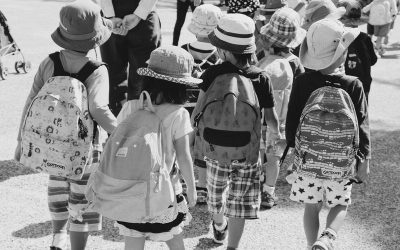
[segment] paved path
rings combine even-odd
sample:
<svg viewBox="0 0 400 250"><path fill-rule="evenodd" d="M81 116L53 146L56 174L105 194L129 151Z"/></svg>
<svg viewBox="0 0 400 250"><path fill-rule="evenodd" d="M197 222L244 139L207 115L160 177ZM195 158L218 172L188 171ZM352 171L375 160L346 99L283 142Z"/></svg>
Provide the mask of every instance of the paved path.
<svg viewBox="0 0 400 250"><path fill-rule="evenodd" d="M29 74L21 75L10 74L9 79L5 81L0 81L0 165L8 163L2 160L12 159L21 111L26 97L30 89L32 80L38 65L47 54L59 49L50 39L50 34L57 26L59 8L67 1L39 0L0 0L0 8L9 20L12 34L26 56L32 61L33 69ZM0 249L47 249L50 238L50 225L46 202L46 176L42 174L31 174L8 178L0 182ZM287 198L282 198L280 206L269 211L262 212L260 220L251 221L247 223L242 242L242 249L305 249L305 241L301 224L302 207L296 204L287 202ZM371 113L370 118L372 127L375 131L400 130L400 68L399 64L400 50L388 51L387 57L381 59L373 69L374 80L370 97ZM338 245L338 249L380 249L381 240L376 234L379 226L371 229L371 224L365 223L369 218L360 218L350 212L348 219L341 233L341 241ZM186 233L185 243L188 249L207 249L211 248L224 249L211 244L211 232L209 226L209 217L204 206L194 209L194 222ZM111 223L106 221L106 229L101 233L89 239L88 249L122 249L122 243ZM172 39L171 34L175 20L174 0L161 0L159 12L162 20L163 44L171 44ZM186 29L187 22L182 30L181 43L193 40L194 36L188 33ZM398 18L392 41L400 41L400 18ZM165 249L163 244L155 243L148 243L148 249ZM287 197L288 187L282 184L281 197ZM355 192L354 196L356 200L360 197L359 192ZM400 211L394 206L392 211ZM187 17L187 21L191 16L190 12ZM393 249L400 249L393 245ZM10 72L13 67L10 63ZM394 234L399 231L390 231ZM376 220L378 226L380 220Z"/></svg>

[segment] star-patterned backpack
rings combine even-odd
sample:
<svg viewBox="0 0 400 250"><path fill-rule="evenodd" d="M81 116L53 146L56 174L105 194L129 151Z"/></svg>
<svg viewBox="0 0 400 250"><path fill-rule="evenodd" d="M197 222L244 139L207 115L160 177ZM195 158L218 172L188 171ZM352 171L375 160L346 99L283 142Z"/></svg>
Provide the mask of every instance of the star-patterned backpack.
<svg viewBox="0 0 400 250"><path fill-rule="evenodd" d="M237 160L243 162L254 164L258 162L261 133L261 114L258 99L251 80L239 73L228 73L216 77L196 106L193 112L195 132L194 159L200 159L209 158L217 161L221 164L229 164L233 161Z"/></svg>
<svg viewBox="0 0 400 250"><path fill-rule="evenodd" d="M89 76L100 66L104 64L94 61L90 61L76 74L72 74L65 72L61 63L59 52L48 55L54 63L54 75L47 80L37 95L30 104L27 110L26 116L22 126L22 149L20 162L24 165L33 169L53 175L71 178L72 179L81 179L86 166L91 158L94 136L95 123L92 119L89 113L87 90L84 83Z"/></svg>

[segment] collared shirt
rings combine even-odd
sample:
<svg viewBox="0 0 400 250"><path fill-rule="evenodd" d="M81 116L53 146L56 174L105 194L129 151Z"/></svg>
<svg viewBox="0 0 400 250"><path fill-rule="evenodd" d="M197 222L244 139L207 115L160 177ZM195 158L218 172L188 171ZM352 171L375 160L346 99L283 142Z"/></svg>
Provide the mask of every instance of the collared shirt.
<svg viewBox="0 0 400 250"><path fill-rule="evenodd" d="M138 7L137 7L133 13L139 17L143 20L145 20L151 11L155 10L157 0L140 0ZM105 16L106 17L114 17L115 13L113 5L112 0L100 0L100 5Z"/></svg>

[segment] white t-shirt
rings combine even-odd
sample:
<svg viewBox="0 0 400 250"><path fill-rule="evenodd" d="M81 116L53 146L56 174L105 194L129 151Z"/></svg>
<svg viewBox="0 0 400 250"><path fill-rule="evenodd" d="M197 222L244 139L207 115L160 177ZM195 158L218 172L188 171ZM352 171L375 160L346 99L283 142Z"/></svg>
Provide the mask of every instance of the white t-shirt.
<svg viewBox="0 0 400 250"><path fill-rule="evenodd" d="M176 157L176 152L174 146L174 142L178 139L192 132L193 130L190 120L190 116L188 111L180 105L170 104L163 104L161 105L154 105L156 110L156 114L162 119L165 160L168 167L169 171L171 171ZM132 100L125 103L122 108L117 118L118 125L124 120L133 112L139 109L139 100ZM182 188L180 184L179 179L174 178L173 181L175 189L176 194L182 193Z"/></svg>

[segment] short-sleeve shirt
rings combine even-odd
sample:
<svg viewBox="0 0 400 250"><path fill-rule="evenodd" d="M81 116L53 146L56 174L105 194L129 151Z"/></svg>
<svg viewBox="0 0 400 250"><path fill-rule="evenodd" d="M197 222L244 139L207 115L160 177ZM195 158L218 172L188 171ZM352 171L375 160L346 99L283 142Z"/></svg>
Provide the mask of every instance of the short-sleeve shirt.
<svg viewBox="0 0 400 250"><path fill-rule="evenodd" d="M273 108L275 104L273 93L273 89L268 76L266 72L254 66L249 67L245 70L241 70L232 64L228 62L223 63L218 65L212 66L204 72L201 78L204 81L198 86L202 91L206 92L209 87L215 79L217 77L222 74L237 73L243 75L251 80L259 102L260 108Z"/></svg>

